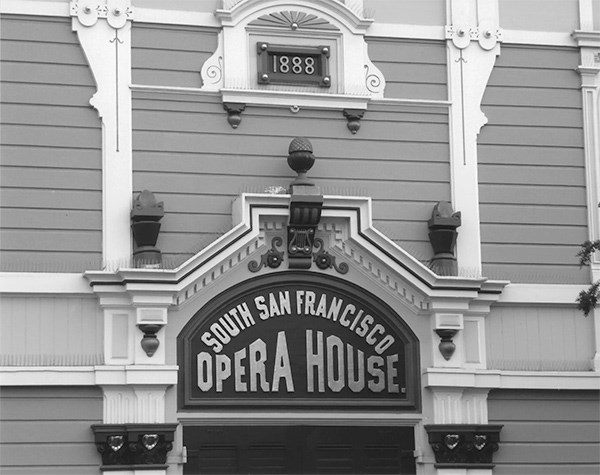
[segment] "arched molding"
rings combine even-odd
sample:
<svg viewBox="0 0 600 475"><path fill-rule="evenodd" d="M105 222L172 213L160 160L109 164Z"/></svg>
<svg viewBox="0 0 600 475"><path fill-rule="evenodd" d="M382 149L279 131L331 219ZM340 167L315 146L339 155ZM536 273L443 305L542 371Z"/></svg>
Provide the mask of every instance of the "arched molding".
<svg viewBox="0 0 600 475"><path fill-rule="evenodd" d="M261 16L273 11L295 10L315 14L341 29L346 29L355 34L364 34L374 20L363 17L358 8L351 9L343 2L336 0L309 0L287 1L282 2L277 0L241 0L231 7L216 10L215 14L225 28L240 25L247 25Z"/></svg>

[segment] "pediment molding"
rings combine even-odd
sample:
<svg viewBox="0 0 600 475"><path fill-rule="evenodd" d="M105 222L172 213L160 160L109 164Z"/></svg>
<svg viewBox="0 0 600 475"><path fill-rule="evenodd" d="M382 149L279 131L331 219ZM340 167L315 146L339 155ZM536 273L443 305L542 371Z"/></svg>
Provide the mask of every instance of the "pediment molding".
<svg viewBox="0 0 600 475"><path fill-rule="evenodd" d="M466 315L472 313L479 315L486 313L493 302L498 299L506 282L489 281L485 278L447 277L438 276L392 241L388 239L371 226L371 202L369 198L325 196L321 222L317 232L328 252L335 256L338 263L344 262L350 266L350 272L341 278L356 279L358 271L364 279L370 279L413 312L421 315L452 310ZM288 217L289 195L243 194L234 203L234 220L239 223L230 231L176 269L120 269L116 271L89 271L84 274L103 306L150 306L177 307L190 302L197 293L210 287L212 283L226 275L233 275L232 283L252 276L248 269L249 262L256 260L270 247L273 237L280 237L285 243L285 230ZM334 268L322 270L313 265L312 272L339 275ZM280 268L263 270L260 272L279 272L287 270L287 261Z"/></svg>

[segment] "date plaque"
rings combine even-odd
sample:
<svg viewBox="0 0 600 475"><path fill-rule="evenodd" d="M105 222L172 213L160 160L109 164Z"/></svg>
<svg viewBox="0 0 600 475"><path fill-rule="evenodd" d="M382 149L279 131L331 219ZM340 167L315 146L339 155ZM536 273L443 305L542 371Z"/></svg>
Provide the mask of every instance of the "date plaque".
<svg viewBox="0 0 600 475"><path fill-rule="evenodd" d="M258 69L258 84L274 84L308 86L315 86L327 88L331 86L331 77L329 73L330 46L309 46L275 45L264 42L257 42Z"/></svg>

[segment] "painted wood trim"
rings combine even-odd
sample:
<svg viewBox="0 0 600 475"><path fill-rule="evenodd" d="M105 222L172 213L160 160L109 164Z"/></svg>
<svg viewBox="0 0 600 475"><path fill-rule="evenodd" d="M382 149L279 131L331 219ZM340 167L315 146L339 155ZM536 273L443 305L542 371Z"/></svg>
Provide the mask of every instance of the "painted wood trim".
<svg viewBox="0 0 600 475"><path fill-rule="evenodd" d="M530 372L491 370L484 370L468 371L457 369L427 368L423 374L423 383L425 387L451 387L458 388L507 389L567 389L600 390L600 374L593 372L560 372L548 371Z"/></svg>
<svg viewBox="0 0 600 475"><path fill-rule="evenodd" d="M52 366L26 367L0 367L0 386L76 386L101 385L105 386L137 384L147 386L177 385L177 378L178 366L125 365L112 365L110 366L86 366L76 367L70 366L66 367Z"/></svg>
<svg viewBox="0 0 600 475"><path fill-rule="evenodd" d="M170 385L177 384L177 375L178 367L174 366L116 366L58 367L0 367L0 386L30 386L119 385L138 384L152 386ZM427 368L423 375L423 383L425 387L444 387L493 389L559 389L600 390L600 375L594 372L528 372L489 370L468 371L457 369Z"/></svg>
<svg viewBox="0 0 600 475"><path fill-rule="evenodd" d="M477 144L478 135L482 127L487 123L487 119L481 110L481 102L491 73L500 50L499 42L502 38L502 32L498 26L499 17L497 0L477 4L468 0L453 0L448 9L448 26L446 27L448 76L448 92L452 105L450 109L450 142L452 203L455 211L461 211L462 222L456 247L456 254L459 274L478 275L482 273L480 216L479 211L479 190Z"/></svg>
<svg viewBox="0 0 600 475"><path fill-rule="evenodd" d="M498 305L505 304L527 304L550 305L563 305L574 306L577 295L582 289L582 285L572 284L574 285L560 284L509 284L504 290L498 301Z"/></svg>
<svg viewBox="0 0 600 475"><path fill-rule="evenodd" d="M93 293L88 283L81 273L67 273L19 272L0 272L0 294L67 294L71 295L82 294L89 294Z"/></svg>
<svg viewBox="0 0 600 475"><path fill-rule="evenodd" d="M98 112L103 124L102 145L103 159L102 176L103 222L102 245L104 266L114 268L127 264L131 258L132 248L130 225L130 212L132 204L132 121L131 92L129 87L131 75L131 18L130 1L126 0L121 6L123 12L118 15L111 10L102 18L86 13L84 7L72 2L72 28L77 34L97 84L97 92L90 98L90 103Z"/></svg>
<svg viewBox="0 0 600 475"><path fill-rule="evenodd" d="M212 13L177 10L167 10L137 7L135 15L135 22L196 26L212 28L220 28L220 23ZM421 39L445 40L444 26L399 24L376 22L369 27L366 37ZM69 6L64 2L59 2L24 0L4 0L0 7L0 12L6 14L60 16L65 17L69 16ZM504 30L504 44L530 44L560 46L574 46L575 42L569 33L516 30Z"/></svg>

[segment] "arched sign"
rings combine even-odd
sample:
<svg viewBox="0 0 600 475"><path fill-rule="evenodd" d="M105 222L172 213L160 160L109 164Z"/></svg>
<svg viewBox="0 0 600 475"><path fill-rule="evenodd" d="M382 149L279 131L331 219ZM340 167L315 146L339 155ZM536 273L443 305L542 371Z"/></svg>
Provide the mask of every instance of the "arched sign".
<svg viewBox="0 0 600 475"><path fill-rule="evenodd" d="M407 410L417 410L419 403L418 340L404 321L384 302L355 285L336 277L307 272L292 271L266 275L248 280L220 294L196 313L178 336L179 391L181 410L216 405L296 406L301 405L364 407L388 405Z"/></svg>

